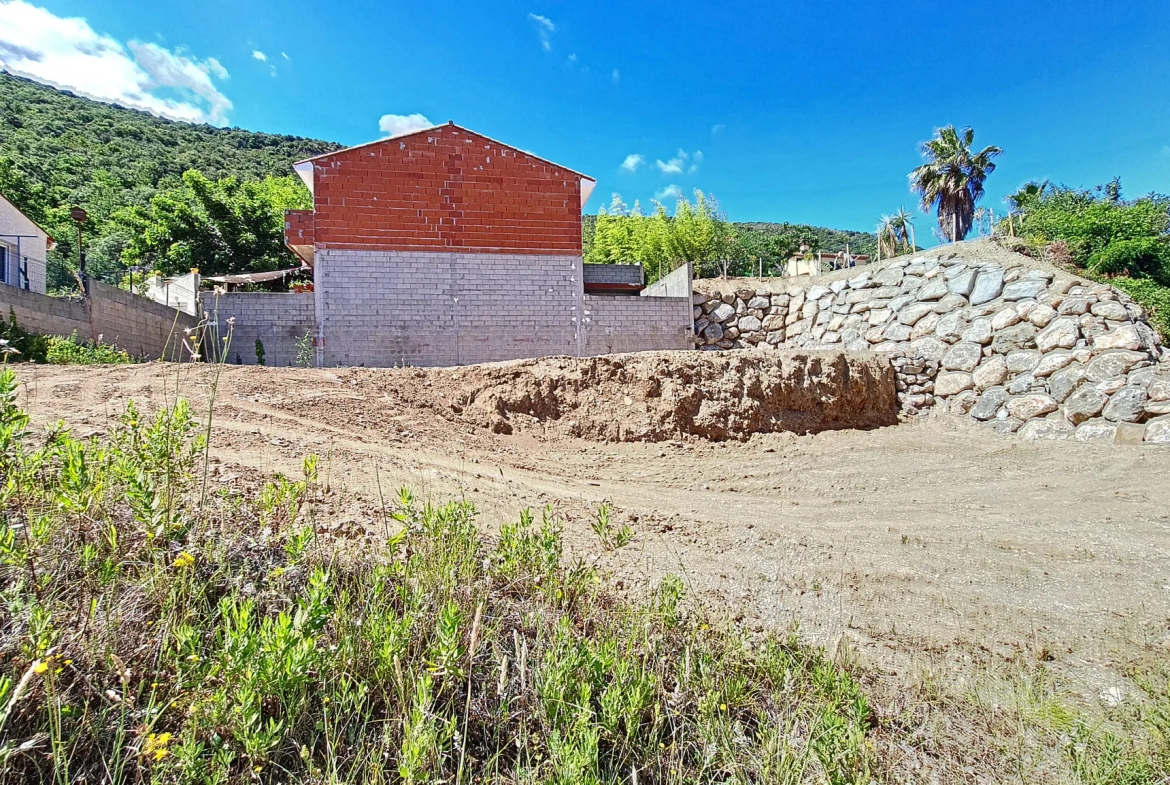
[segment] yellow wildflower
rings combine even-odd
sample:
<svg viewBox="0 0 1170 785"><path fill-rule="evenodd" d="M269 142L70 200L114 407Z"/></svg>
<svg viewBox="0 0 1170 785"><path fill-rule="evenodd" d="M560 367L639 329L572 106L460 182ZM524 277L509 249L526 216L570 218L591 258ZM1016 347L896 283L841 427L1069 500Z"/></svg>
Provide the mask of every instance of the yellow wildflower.
<svg viewBox="0 0 1170 785"><path fill-rule="evenodd" d="M181 569L192 566L195 562L195 557L191 554L185 551L181 551L176 557L174 561L174 566Z"/></svg>
<svg viewBox="0 0 1170 785"><path fill-rule="evenodd" d="M169 745L172 739L172 733L165 732L160 734L148 733L143 750L143 754L151 758L156 762L160 761L169 755Z"/></svg>
<svg viewBox="0 0 1170 785"><path fill-rule="evenodd" d="M34 664L33 669L34 673L41 674L45 673L49 668L49 663L46 659L46 661L38 661Z"/></svg>

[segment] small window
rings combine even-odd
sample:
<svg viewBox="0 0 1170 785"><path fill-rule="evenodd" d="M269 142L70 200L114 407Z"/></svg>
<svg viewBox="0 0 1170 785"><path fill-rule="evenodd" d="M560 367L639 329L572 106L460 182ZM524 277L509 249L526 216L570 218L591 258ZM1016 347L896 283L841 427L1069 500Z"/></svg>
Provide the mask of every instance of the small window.
<svg viewBox="0 0 1170 785"><path fill-rule="evenodd" d="M7 246L0 245L0 283L10 283L8 265L9 267L9 255Z"/></svg>

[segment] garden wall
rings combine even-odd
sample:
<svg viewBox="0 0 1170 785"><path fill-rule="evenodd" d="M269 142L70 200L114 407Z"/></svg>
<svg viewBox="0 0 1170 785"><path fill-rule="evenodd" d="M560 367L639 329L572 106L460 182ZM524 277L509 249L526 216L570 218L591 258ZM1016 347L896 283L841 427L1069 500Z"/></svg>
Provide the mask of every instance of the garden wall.
<svg viewBox="0 0 1170 785"><path fill-rule="evenodd" d="M696 345L702 349L838 349L882 352L893 358L903 410L912 414L938 406L1029 439L1123 440L1170 443L1170 356L1141 308L1123 293L1005 252L970 259L948 246L936 253L797 283L790 279L696 282L693 300Z"/></svg>
<svg viewBox="0 0 1170 785"><path fill-rule="evenodd" d="M67 337L76 332L81 341L92 340L115 345L134 356L145 359L184 359L181 344L185 329L196 327L198 320L173 308L90 279L86 284L86 295L73 298L53 297L0 284L0 315L6 318L12 313L21 327L29 332Z"/></svg>
<svg viewBox="0 0 1170 785"><path fill-rule="evenodd" d="M315 331L314 297L312 293L235 292L217 295L213 292L205 292L201 294L204 313L209 323L217 326L219 337L227 336L230 318L231 342L226 357L227 363L253 365L257 364L257 339L262 343L266 366L293 366L298 360L297 342Z"/></svg>

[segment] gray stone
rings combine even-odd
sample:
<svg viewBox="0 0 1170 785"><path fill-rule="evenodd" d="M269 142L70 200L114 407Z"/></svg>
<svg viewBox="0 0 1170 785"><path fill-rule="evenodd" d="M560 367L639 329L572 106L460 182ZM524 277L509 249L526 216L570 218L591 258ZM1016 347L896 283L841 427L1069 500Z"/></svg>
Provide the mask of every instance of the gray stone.
<svg viewBox="0 0 1170 785"><path fill-rule="evenodd" d="M1034 298L1047 289L1047 281L1040 279L1030 279L1027 278L1014 281L1004 286L1002 294L1004 300L1014 301Z"/></svg>
<svg viewBox="0 0 1170 785"><path fill-rule="evenodd" d="M1016 418L1005 417L1001 419L997 419L989 423L990 426L993 430L1002 435L1010 435L1016 433L1024 423Z"/></svg>
<svg viewBox="0 0 1170 785"><path fill-rule="evenodd" d="M1121 326L1111 331L1097 336L1092 339L1093 348L1100 350L1117 349L1138 350L1144 346L1134 324L1130 323Z"/></svg>
<svg viewBox="0 0 1170 785"><path fill-rule="evenodd" d="M995 313L991 320L992 329L996 331L1008 328L1021 322L1022 318L1014 306L1007 306Z"/></svg>
<svg viewBox="0 0 1170 785"><path fill-rule="evenodd" d="M692 297L692 304L696 306L700 306L708 302L710 298L705 294L697 292L693 292Z"/></svg>
<svg viewBox="0 0 1170 785"><path fill-rule="evenodd" d="M969 327L962 332L961 337L962 341L967 341L984 345L990 344L993 337L992 321L984 317L980 317L972 321Z"/></svg>
<svg viewBox="0 0 1170 785"><path fill-rule="evenodd" d="M935 312L941 315L949 314L968 305L968 301L962 296L955 294L948 294L935 304L934 308Z"/></svg>
<svg viewBox="0 0 1170 785"><path fill-rule="evenodd" d="M769 332L783 329L785 325L785 317L777 315L769 315L762 320L762 327Z"/></svg>
<svg viewBox="0 0 1170 785"><path fill-rule="evenodd" d="M869 324L876 326L881 325L888 321L892 316L892 312L888 309L882 308L870 310L868 320Z"/></svg>
<svg viewBox="0 0 1170 785"><path fill-rule="evenodd" d="M814 285L808 289L806 296L807 300L815 301L820 299L831 292L828 288L822 285Z"/></svg>
<svg viewBox="0 0 1170 785"><path fill-rule="evenodd" d="M1073 438L1079 442L1114 441L1118 425L1098 418L1082 422L1076 429Z"/></svg>
<svg viewBox="0 0 1170 785"><path fill-rule="evenodd" d="M1170 415L1153 419L1146 423L1144 431L1144 442L1151 444L1170 444Z"/></svg>
<svg viewBox="0 0 1170 785"><path fill-rule="evenodd" d="M772 304L769 296L757 296L750 299L747 304L749 309L756 309L765 310L770 308Z"/></svg>
<svg viewBox="0 0 1170 785"><path fill-rule="evenodd" d="M974 370L982 358L982 348L979 344L968 342L958 342L947 351L942 359L943 367L948 370L969 372Z"/></svg>
<svg viewBox="0 0 1170 785"><path fill-rule="evenodd" d="M895 341L909 341L911 333L911 327L897 322L893 322L886 327L883 334L884 340Z"/></svg>
<svg viewBox="0 0 1170 785"><path fill-rule="evenodd" d="M854 304L869 301L872 297L873 293L872 290L861 289L846 291L845 298L845 302L849 304Z"/></svg>
<svg viewBox="0 0 1170 785"><path fill-rule="evenodd" d="M709 319L714 322L721 322L725 321L735 314L735 310L731 305L720 302L709 314Z"/></svg>
<svg viewBox="0 0 1170 785"><path fill-rule="evenodd" d="M969 413L973 418L983 421L992 420L1009 397L1008 391L1001 387L993 387L984 391Z"/></svg>
<svg viewBox="0 0 1170 785"><path fill-rule="evenodd" d="M1041 359L1041 353L1036 350L1015 350L1010 352L1006 356L1006 362L1009 373L1014 374L1029 372L1033 371L1039 364Z"/></svg>
<svg viewBox="0 0 1170 785"><path fill-rule="evenodd" d="M1124 321L1128 319L1128 314L1124 306L1120 303L1114 300L1103 300L1090 306L1090 310L1093 315L1102 318L1117 321Z"/></svg>
<svg viewBox="0 0 1170 785"><path fill-rule="evenodd" d="M975 284L971 291L969 299L972 305L978 305L996 299L1000 294L1003 288L1004 271L1000 267L982 268L976 277Z"/></svg>
<svg viewBox="0 0 1170 785"><path fill-rule="evenodd" d="M1165 401L1170 400L1170 379L1155 379L1150 382L1147 392L1149 400L1154 401Z"/></svg>
<svg viewBox="0 0 1170 785"><path fill-rule="evenodd" d="M829 286L830 290L835 294L838 294L842 291L847 287L847 281L843 280L838 280L830 283Z"/></svg>
<svg viewBox="0 0 1170 785"><path fill-rule="evenodd" d="M1082 315L1088 313L1096 298L1078 297L1066 297L1061 302L1057 308L1059 314L1064 315Z"/></svg>
<svg viewBox="0 0 1170 785"><path fill-rule="evenodd" d="M973 388L974 384L971 373L962 372L949 372L945 371L938 374L935 380L934 387L934 394L941 397L948 397Z"/></svg>
<svg viewBox="0 0 1170 785"><path fill-rule="evenodd" d="M887 307L896 313L915 300L914 296L906 293L894 298L888 302ZM927 306L932 308L934 306Z"/></svg>
<svg viewBox="0 0 1170 785"><path fill-rule="evenodd" d="M947 352L949 347L944 343L936 338L928 336L923 338L912 340L910 344L911 353L919 356L927 360L941 361L943 357Z"/></svg>
<svg viewBox="0 0 1170 785"><path fill-rule="evenodd" d="M1127 386L1127 379L1124 375L1115 378L1096 383L1095 387L1107 395L1111 395Z"/></svg>
<svg viewBox="0 0 1170 785"><path fill-rule="evenodd" d="M747 333L754 332L762 328L762 324L761 320L753 316L744 316L738 320L738 324L737 325L741 333Z"/></svg>
<svg viewBox="0 0 1170 785"><path fill-rule="evenodd" d="M722 328L719 324L713 323L705 327L701 334L708 343L716 343L722 339L723 339L724 332Z"/></svg>
<svg viewBox="0 0 1170 785"><path fill-rule="evenodd" d="M1041 378L1049 376L1072 363L1074 359L1072 352L1063 350L1056 350L1043 356L1033 371L1034 376Z"/></svg>
<svg viewBox="0 0 1170 785"><path fill-rule="evenodd" d="M1119 422L1117 425L1117 429L1114 440L1114 444L1127 445L1142 445L1147 428L1145 425L1135 423Z"/></svg>
<svg viewBox="0 0 1170 785"><path fill-rule="evenodd" d="M908 306L901 310L898 314L897 318L900 323L907 325L914 325L922 318L932 311L932 306L924 304L917 304Z"/></svg>
<svg viewBox="0 0 1170 785"><path fill-rule="evenodd" d="M1102 415L1109 421L1136 422L1144 416L1144 409L1147 399L1147 392L1141 388L1127 387L1116 392L1105 407Z"/></svg>
<svg viewBox="0 0 1170 785"><path fill-rule="evenodd" d="M1036 326L1042 328L1048 326L1057 315L1056 310L1047 304L1039 304L1027 313L1027 319Z"/></svg>
<svg viewBox="0 0 1170 785"><path fill-rule="evenodd" d="M1068 317L1058 317L1036 335L1035 342L1037 347L1043 352L1048 352L1058 348L1070 349L1076 346L1080 333L1076 320Z"/></svg>
<svg viewBox="0 0 1170 785"><path fill-rule="evenodd" d="M1084 385L1065 400L1062 406L1066 418L1075 425L1095 417L1100 414L1109 401L1109 397L1092 385Z"/></svg>
<svg viewBox="0 0 1170 785"><path fill-rule="evenodd" d="M1004 383L1008 377L1007 365L1005 359L1000 355L989 358L977 367L973 374L973 381L975 388L981 391Z"/></svg>
<svg viewBox="0 0 1170 785"><path fill-rule="evenodd" d="M1032 389L1036 381L1034 376L1028 372L1012 379L1007 386L1008 392L1013 395L1022 395Z"/></svg>
<svg viewBox="0 0 1170 785"><path fill-rule="evenodd" d="M1153 416L1170 415L1170 401L1147 401L1143 408L1146 415Z"/></svg>
<svg viewBox="0 0 1170 785"><path fill-rule="evenodd" d="M975 285L976 271L964 268L947 275L948 280L949 292L968 299L971 295Z"/></svg>
<svg viewBox="0 0 1170 785"><path fill-rule="evenodd" d="M950 343L957 341L961 338L966 325L960 313L954 312L942 316L936 328L936 334L940 339Z"/></svg>
<svg viewBox="0 0 1170 785"><path fill-rule="evenodd" d="M1029 323L1022 323L999 331L992 340L992 349L997 353L1005 354L1016 349L1032 348L1035 344L1037 329Z"/></svg>
<svg viewBox="0 0 1170 785"><path fill-rule="evenodd" d="M1153 352L1159 351L1160 339L1156 332L1147 324L1139 321L1134 324L1136 330L1138 331L1139 337L1143 347Z"/></svg>
<svg viewBox="0 0 1170 785"><path fill-rule="evenodd" d="M1060 421L1047 419L1036 419L1025 423L1018 431L1019 438L1027 441L1050 440L1060 440L1069 438L1072 433L1071 426Z"/></svg>
<svg viewBox="0 0 1170 785"><path fill-rule="evenodd" d="M1101 382L1124 376L1138 363L1146 359L1145 354L1123 350L1113 350L1097 354L1086 366L1087 377L1094 382Z"/></svg>
<svg viewBox="0 0 1170 785"><path fill-rule="evenodd" d="M851 289L862 289L870 285L872 280L872 275L868 271L848 280L848 284Z"/></svg>
<svg viewBox="0 0 1170 785"><path fill-rule="evenodd" d="M896 286L900 285L904 277L904 270L897 267L887 267L874 275L874 282L880 286Z"/></svg>
<svg viewBox="0 0 1170 785"><path fill-rule="evenodd" d="M1036 393L1009 398L1005 404L1009 416L1025 421L1050 413L1058 409L1057 402L1048 395Z"/></svg>
<svg viewBox="0 0 1170 785"><path fill-rule="evenodd" d="M931 312L919 320L913 327L910 338L915 339L928 336L933 334L940 319L938 314Z"/></svg>
<svg viewBox="0 0 1170 785"><path fill-rule="evenodd" d="M1104 325L1103 320L1088 314L1077 317L1081 332L1085 339L1091 341L1099 336L1104 335L1109 329Z"/></svg>
<svg viewBox="0 0 1170 785"><path fill-rule="evenodd" d="M933 301L938 300L945 296L949 290L947 281L940 276L926 282L919 290L917 294L918 299L922 301Z"/></svg>

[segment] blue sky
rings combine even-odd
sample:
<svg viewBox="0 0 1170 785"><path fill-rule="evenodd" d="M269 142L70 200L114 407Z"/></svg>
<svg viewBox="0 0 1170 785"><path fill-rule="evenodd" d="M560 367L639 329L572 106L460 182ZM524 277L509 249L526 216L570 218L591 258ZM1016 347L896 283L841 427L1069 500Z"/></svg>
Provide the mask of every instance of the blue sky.
<svg viewBox="0 0 1170 785"><path fill-rule="evenodd" d="M1127 195L1170 190L1170 4L1161 0L937 3L776 2L766 3L671 2L598 3L545 1L464 3L207 0L163 3L156 0L0 0L0 63L11 70L168 115L357 144L418 121L455 122L596 177L599 186L586 210L594 213L616 190L630 203L698 188L714 193L732 220L788 221L871 231L880 214L914 204L905 176L919 161L918 145L941 124L972 125L978 144L999 144L1006 152L988 183L987 205L999 210L1003 196L1031 178L1089 187L1120 174ZM934 223L920 215L920 239Z"/></svg>

